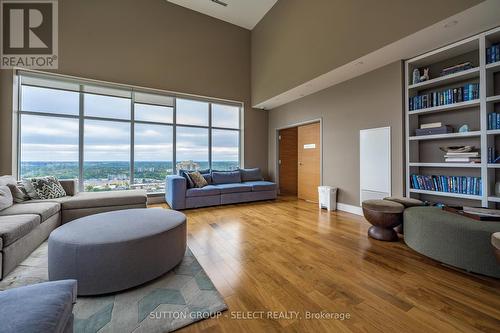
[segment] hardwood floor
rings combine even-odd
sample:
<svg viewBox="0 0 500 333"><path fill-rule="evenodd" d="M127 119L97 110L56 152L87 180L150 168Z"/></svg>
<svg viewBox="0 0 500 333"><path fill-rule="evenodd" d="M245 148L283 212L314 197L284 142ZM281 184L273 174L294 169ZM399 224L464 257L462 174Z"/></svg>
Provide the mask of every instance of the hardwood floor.
<svg viewBox="0 0 500 333"><path fill-rule="evenodd" d="M185 211L188 218L188 245L225 299L229 308L220 318L205 320L186 327L180 332L273 332L277 331L308 332L500 332L500 280L464 273L444 266L409 249L402 240L393 243L376 241L367 237L368 224L362 217L342 212L318 212L317 205L292 198L281 198L276 201L225 206ZM344 313L350 319L305 319L306 311L314 313ZM297 311L300 317L271 319L267 318L267 311ZM235 316L257 316L253 319L234 319Z"/></svg>

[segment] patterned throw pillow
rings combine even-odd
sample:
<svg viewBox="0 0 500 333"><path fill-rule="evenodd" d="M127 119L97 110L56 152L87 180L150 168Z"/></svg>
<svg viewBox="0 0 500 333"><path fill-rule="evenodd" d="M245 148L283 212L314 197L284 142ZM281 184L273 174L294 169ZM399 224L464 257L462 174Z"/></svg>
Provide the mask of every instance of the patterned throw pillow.
<svg viewBox="0 0 500 333"><path fill-rule="evenodd" d="M195 187L200 188L204 187L204 186L208 185L208 183L201 173L197 171L196 171L188 174L195 186Z"/></svg>
<svg viewBox="0 0 500 333"><path fill-rule="evenodd" d="M28 179L23 182L28 194L31 199L51 199L58 198L66 196L66 192L56 177L48 176L50 177L41 177Z"/></svg>

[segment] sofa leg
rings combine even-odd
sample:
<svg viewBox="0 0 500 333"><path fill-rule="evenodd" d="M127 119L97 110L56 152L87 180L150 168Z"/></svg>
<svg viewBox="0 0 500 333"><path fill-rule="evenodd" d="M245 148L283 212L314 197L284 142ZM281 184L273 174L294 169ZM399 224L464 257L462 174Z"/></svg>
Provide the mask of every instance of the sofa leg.
<svg viewBox="0 0 500 333"><path fill-rule="evenodd" d="M372 238L382 241L394 241L398 240L398 237L395 231L391 228L386 228L378 226L371 226L368 231L368 235Z"/></svg>

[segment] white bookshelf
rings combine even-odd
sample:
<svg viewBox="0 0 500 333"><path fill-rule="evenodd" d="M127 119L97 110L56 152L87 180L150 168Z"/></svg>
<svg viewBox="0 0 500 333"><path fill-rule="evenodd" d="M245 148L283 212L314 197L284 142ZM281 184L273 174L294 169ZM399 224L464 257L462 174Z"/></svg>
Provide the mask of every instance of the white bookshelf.
<svg viewBox="0 0 500 333"><path fill-rule="evenodd" d="M500 41L500 27L488 31L405 61L406 168L406 192L409 196L447 203L447 198L454 199L453 204L460 198L466 202L486 207L500 203L500 198L494 195L495 172L499 172L496 180L500 181L500 164L488 164L488 147L495 145L495 139L498 135L496 150L500 155L500 130L488 130L488 114L494 111L500 112L500 87L494 87L494 75L500 71L500 62L486 64L486 48ZM414 174L481 177L482 182L481 195L473 195L412 189L410 176ZM467 83L479 83L479 99L416 110L409 111L409 98L420 94L462 86ZM474 145L481 153L481 163L444 163L444 152L440 155L438 151L440 146L450 146L455 145ZM420 136L415 136L415 130L421 123L441 121L444 125L453 124L454 133ZM444 76L438 74L442 68L470 60L474 68ZM411 84L413 69L431 67L431 79L423 82ZM458 125L462 119L465 123L472 122L471 132L458 133Z"/></svg>

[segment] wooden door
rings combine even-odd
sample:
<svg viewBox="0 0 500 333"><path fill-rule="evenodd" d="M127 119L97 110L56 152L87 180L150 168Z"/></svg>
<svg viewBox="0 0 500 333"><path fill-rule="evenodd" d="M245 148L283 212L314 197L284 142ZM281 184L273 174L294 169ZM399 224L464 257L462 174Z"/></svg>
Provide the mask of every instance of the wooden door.
<svg viewBox="0 0 500 333"><path fill-rule="evenodd" d="M284 129L279 131L279 157L278 161L279 165L279 184L280 194L297 195L298 162L298 128L296 127Z"/></svg>
<svg viewBox="0 0 500 333"><path fill-rule="evenodd" d="M298 127L298 198L301 199L314 202L318 202L318 187L320 184L320 170L321 166L320 149L320 122L304 125Z"/></svg>

